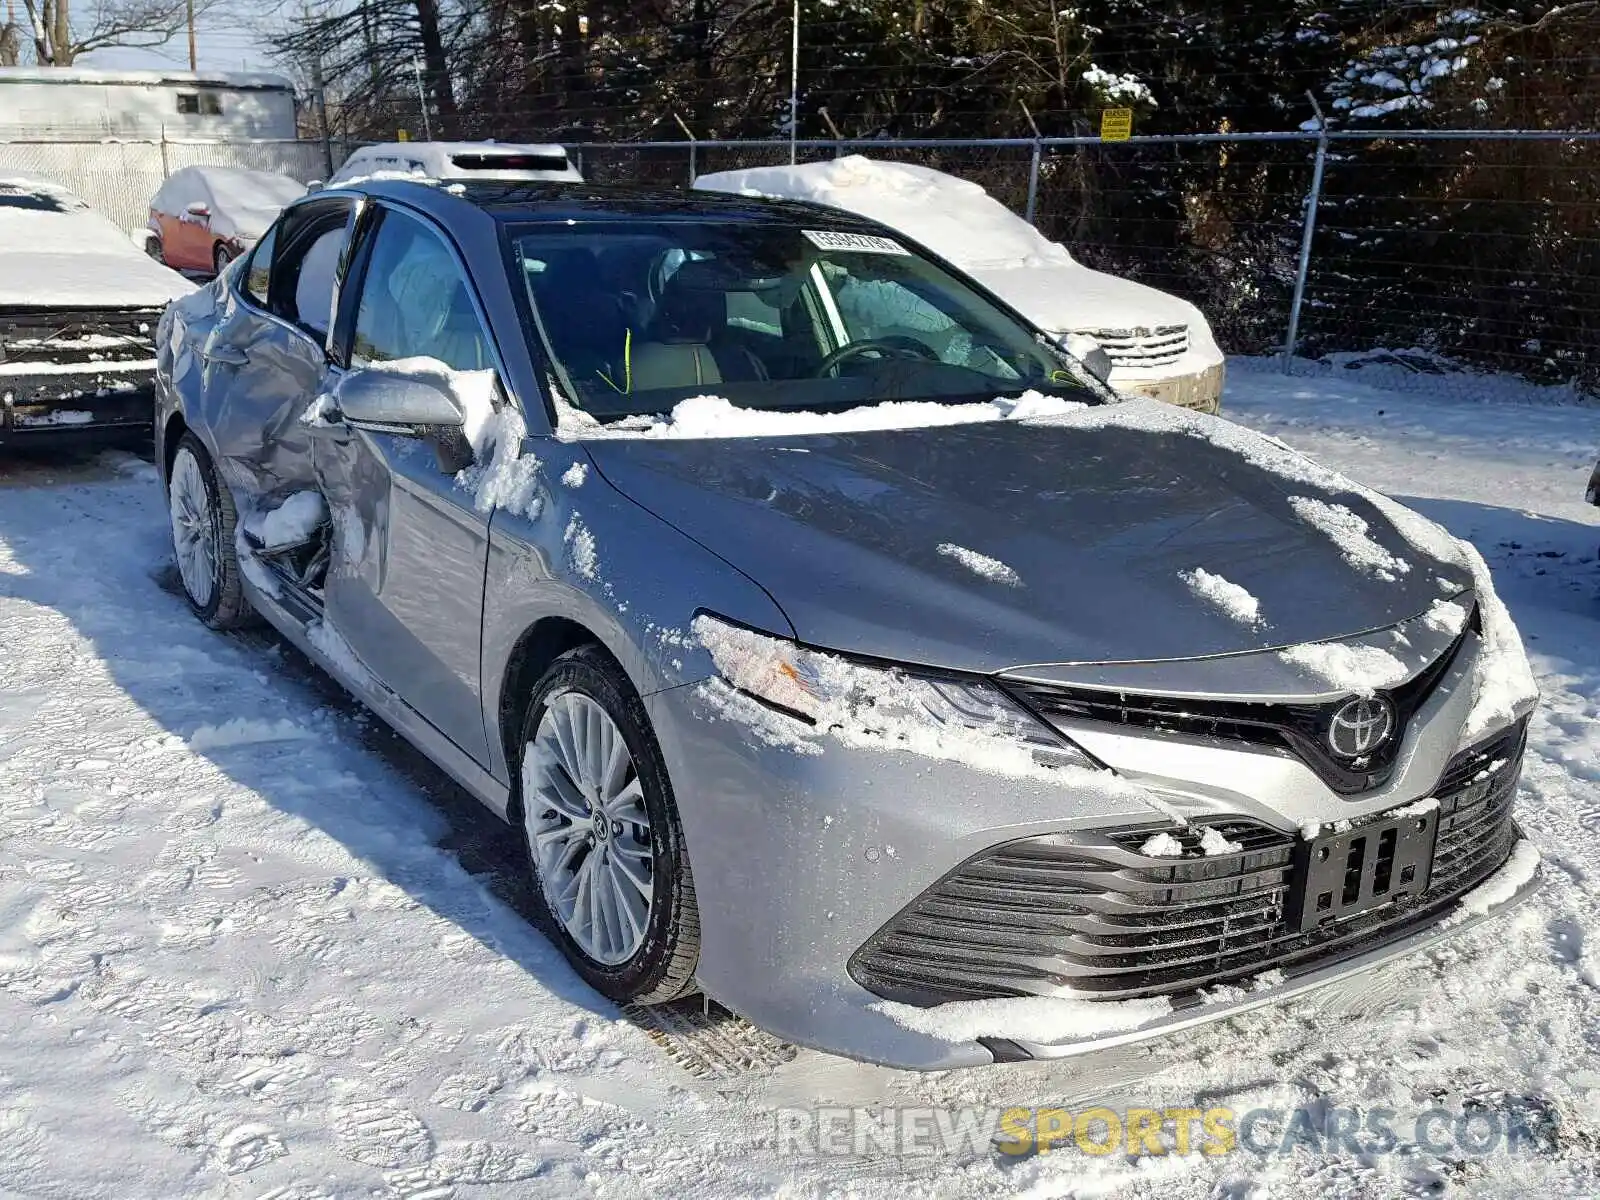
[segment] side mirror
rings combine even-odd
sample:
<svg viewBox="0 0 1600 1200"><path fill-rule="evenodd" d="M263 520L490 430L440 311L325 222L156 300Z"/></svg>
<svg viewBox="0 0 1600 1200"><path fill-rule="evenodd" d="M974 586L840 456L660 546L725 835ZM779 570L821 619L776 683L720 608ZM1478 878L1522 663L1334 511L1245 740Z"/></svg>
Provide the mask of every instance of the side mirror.
<svg viewBox="0 0 1600 1200"><path fill-rule="evenodd" d="M1059 339L1063 349L1080 361L1089 372L1102 383L1107 383L1113 368L1109 355L1095 339L1085 334L1071 333Z"/></svg>
<svg viewBox="0 0 1600 1200"><path fill-rule="evenodd" d="M209 218L210 214L210 210L207 204L202 201L193 201L185 206L185 212L190 215L200 218Z"/></svg>
<svg viewBox="0 0 1600 1200"><path fill-rule="evenodd" d="M334 390L334 405L347 423L380 431L410 434L419 430L460 429L465 425L464 413L450 389L447 377L441 374L414 373L386 368L384 364L376 364L346 374Z"/></svg>

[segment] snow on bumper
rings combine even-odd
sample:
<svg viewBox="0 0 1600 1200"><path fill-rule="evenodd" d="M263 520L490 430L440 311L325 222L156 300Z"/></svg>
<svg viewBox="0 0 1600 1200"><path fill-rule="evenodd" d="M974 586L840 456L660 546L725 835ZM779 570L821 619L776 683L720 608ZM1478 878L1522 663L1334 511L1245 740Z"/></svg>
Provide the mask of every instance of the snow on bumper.
<svg viewBox="0 0 1600 1200"><path fill-rule="evenodd" d="M125 362L41 363L33 362L0 362L0 443L20 443L52 437L127 433L149 428L153 420L154 359Z"/></svg>

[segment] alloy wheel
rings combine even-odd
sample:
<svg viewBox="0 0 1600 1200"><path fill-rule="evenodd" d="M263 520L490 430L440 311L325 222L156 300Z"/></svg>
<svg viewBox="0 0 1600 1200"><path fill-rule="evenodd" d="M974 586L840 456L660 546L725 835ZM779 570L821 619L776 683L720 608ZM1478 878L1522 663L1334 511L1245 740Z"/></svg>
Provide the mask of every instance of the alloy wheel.
<svg viewBox="0 0 1600 1200"><path fill-rule="evenodd" d="M524 780L525 822L541 885L552 914L587 957L609 966L626 962L638 952L648 931L654 898L655 841L639 775L622 733L603 706L581 691L567 690L548 699L533 739L525 751Z"/></svg>
<svg viewBox="0 0 1600 1200"><path fill-rule="evenodd" d="M194 605L202 610L210 603L216 588L218 538L217 525L201 465L187 448L182 448L174 459L169 492L169 508L175 554L184 587Z"/></svg>

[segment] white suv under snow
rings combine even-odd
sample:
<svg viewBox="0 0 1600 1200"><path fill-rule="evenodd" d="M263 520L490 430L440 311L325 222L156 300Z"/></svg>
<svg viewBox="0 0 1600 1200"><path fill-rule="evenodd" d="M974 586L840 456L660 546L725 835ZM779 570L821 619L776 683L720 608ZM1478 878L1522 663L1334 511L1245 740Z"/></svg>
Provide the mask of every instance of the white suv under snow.
<svg viewBox="0 0 1600 1200"><path fill-rule="evenodd" d="M851 211L897 228L972 276L1053 336L1087 335L1104 349L1113 364L1109 382L1117 389L1208 412L1218 411L1224 378L1224 357L1203 314L1190 302L1139 283L1090 269L972 182L924 167L849 156L826 162L738 170L702 175L694 184L699 189L809 201Z"/></svg>

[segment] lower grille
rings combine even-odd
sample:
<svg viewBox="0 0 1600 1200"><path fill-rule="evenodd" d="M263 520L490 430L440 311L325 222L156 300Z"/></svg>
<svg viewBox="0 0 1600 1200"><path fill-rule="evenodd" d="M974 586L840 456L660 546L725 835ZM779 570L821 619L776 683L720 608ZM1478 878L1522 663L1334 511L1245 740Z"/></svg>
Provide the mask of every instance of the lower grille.
<svg viewBox="0 0 1600 1200"><path fill-rule="evenodd" d="M1290 929L1284 914L1296 879L1293 836L1250 821L1221 821L1212 826L1240 849L1207 857L1198 851L1199 829L1175 830L1152 826L1034 837L995 848L962 865L895 917L855 954L850 973L865 988L887 998L918 1004L1054 992L1063 987L1113 1000L1168 993L1181 1005L1199 988L1246 978L1270 969L1320 965L1370 949L1431 921L1505 862L1518 834L1511 815L1521 765L1524 731L1521 725L1454 758L1439 781L1436 844L1428 890L1301 933ZM1147 856L1140 849L1157 832L1168 832L1185 844L1184 858Z"/></svg>

